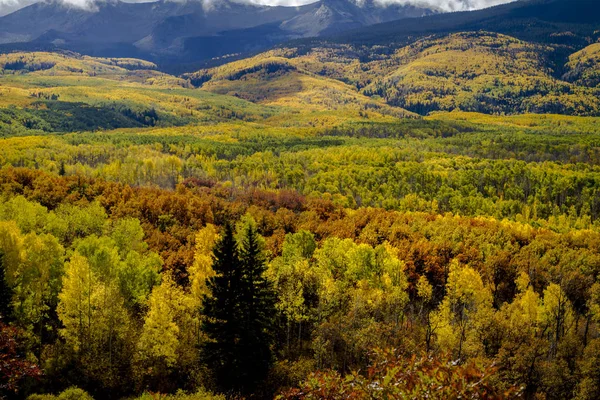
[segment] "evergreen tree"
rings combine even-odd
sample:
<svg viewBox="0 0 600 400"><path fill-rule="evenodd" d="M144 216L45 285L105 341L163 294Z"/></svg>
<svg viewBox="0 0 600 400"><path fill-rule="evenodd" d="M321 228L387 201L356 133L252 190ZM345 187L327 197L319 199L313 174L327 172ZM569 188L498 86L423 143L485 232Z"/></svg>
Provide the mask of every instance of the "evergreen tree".
<svg viewBox="0 0 600 400"><path fill-rule="evenodd" d="M265 278L266 262L261 239L256 229L254 221L250 219L243 223L239 230L237 241L230 225L226 225L222 235L215 245L214 251L213 270L217 274L206 282L210 294L203 299L205 320L203 324L203 329L209 339L204 347L205 360L214 374L216 383L220 390L231 393L249 394L254 392L259 384L265 379L272 362L272 320L275 314L275 294L269 281Z"/></svg>
<svg viewBox="0 0 600 400"><path fill-rule="evenodd" d="M12 316L12 291L7 282L5 277L6 271L4 264L4 256L2 252L0 252L0 318L1 322L6 323L10 321Z"/></svg>
<svg viewBox="0 0 600 400"><path fill-rule="evenodd" d="M59 168L59 173L58 171L59 176L65 176L66 174L65 164L64 161L61 161Z"/></svg>
<svg viewBox="0 0 600 400"><path fill-rule="evenodd" d="M215 382L219 389L224 391L235 390L238 386L238 377L243 373L237 359L237 347L241 331L241 316L239 304L241 289L241 271L237 246L231 225L226 223L221 238L216 242L213 252L213 268L216 275L207 280L207 286L209 293L203 297L203 330L208 339L203 348L203 355L208 366L214 375Z"/></svg>
<svg viewBox="0 0 600 400"><path fill-rule="evenodd" d="M273 359L272 350L273 338L272 334L273 320L276 313L275 308L275 300L276 296L272 284L265 278L266 264L262 240L257 231L255 222L251 218L242 225L239 243L240 247L240 259L243 272L242 278L241 307L244 320L242 324L243 328L238 353L241 363L244 367L242 379L246 393L256 390L256 385L265 379L270 368Z"/></svg>

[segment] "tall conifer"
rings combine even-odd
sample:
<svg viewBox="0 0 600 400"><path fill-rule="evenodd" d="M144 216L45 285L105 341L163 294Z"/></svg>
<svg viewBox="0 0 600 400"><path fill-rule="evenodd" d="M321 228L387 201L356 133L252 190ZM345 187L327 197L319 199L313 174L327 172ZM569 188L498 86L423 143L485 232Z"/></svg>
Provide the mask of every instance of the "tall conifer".
<svg viewBox="0 0 600 400"><path fill-rule="evenodd" d="M249 220L241 227L240 244L240 260L243 269L241 299L240 305L243 311L242 315L244 316L242 335L240 342L239 356L242 364L247 366L244 371L245 390L254 391L257 385L265 379L271 366L273 358L272 351L273 338L272 331L275 312L275 293L271 283L265 278L266 261L262 242L253 220Z"/></svg>
<svg viewBox="0 0 600 400"><path fill-rule="evenodd" d="M10 321L12 316L12 291L7 282L5 277L6 273L6 269L4 263L4 255L0 251L0 322L6 323Z"/></svg>
<svg viewBox="0 0 600 400"><path fill-rule="evenodd" d="M253 393L257 387L266 377L272 362L272 320L275 313L274 303L275 297L271 284L265 277L266 263L262 243L253 221L247 220L238 231L238 241L234 236L232 228L228 223L214 249L213 271L217 274L206 282L210 294L203 299L203 313L205 317L203 329L209 339L204 347L204 357L215 378L218 387L222 392L248 394Z"/></svg>
<svg viewBox="0 0 600 400"><path fill-rule="evenodd" d="M241 373L240 366L237 360L237 347L241 330L241 319L239 302L241 283L241 271L237 246L231 225L226 223L222 236L216 243L213 252L213 269L216 275L207 280L207 286L209 294L204 296L203 303L203 311L204 317L203 330L209 339L204 346L203 355L208 366L214 375L216 385L223 391L234 390L237 386L238 377Z"/></svg>

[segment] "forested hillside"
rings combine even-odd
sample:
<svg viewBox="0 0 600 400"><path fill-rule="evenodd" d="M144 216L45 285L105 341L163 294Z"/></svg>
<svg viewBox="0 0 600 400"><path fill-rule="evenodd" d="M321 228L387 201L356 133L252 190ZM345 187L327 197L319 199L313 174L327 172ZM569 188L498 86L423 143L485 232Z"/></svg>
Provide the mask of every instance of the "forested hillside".
<svg viewBox="0 0 600 400"><path fill-rule="evenodd" d="M154 64L140 60L91 58L73 53L12 53L0 57L1 76L0 97L0 124L3 128L0 133L4 135L14 135L26 132L65 132L132 127L179 126L201 121L205 122L260 119L276 113L274 108L262 107L235 97L214 95L203 91L187 90L192 87L189 81L156 71Z"/></svg>
<svg viewBox="0 0 600 400"><path fill-rule="evenodd" d="M385 75L380 72L364 90L365 94L381 96L389 104L401 106L423 114L431 111L456 109L488 113L556 113L572 115L598 115L600 105L597 92L563 82L552 76L554 72L549 65L549 60L556 49L526 43L507 36L479 32L455 34L440 39L422 40L398 51L388 63L398 66Z"/></svg>
<svg viewBox="0 0 600 400"><path fill-rule="evenodd" d="M600 43L595 43L574 54L569 57L569 62L567 65L567 70L565 74L565 78L582 86L597 88L600 84L600 65Z"/></svg>
<svg viewBox="0 0 600 400"><path fill-rule="evenodd" d="M528 35L498 30L499 16L484 31L473 24L492 11L449 15L449 19L466 18L473 29L429 32L382 45L369 37L296 42L237 61L180 75L170 75L152 62L129 58L95 58L71 52L17 52L0 55L0 398L37 400L150 399L184 400L239 399L600 399L600 159L599 48L590 15L578 23L552 5L533 28L547 27L552 20L560 35L538 41L539 29ZM563 2L538 0L498 7L505 14Z"/></svg>
<svg viewBox="0 0 600 400"><path fill-rule="evenodd" d="M301 74L333 79L349 85L361 94L377 102L383 101L389 105L424 115L434 111L460 110L493 114L548 113L571 115L596 116L600 114L599 92L594 79L598 71L597 56L597 43L578 51L571 47L572 54L561 55L566 51L564 47L531 43L493 32L477 31L430 36L397 49L379 46L358 47L350 44L336 44L310 48L300 47L281 48L244 60L187 75L195 85L202 85L202 89L218 93L231 93L254 100L255 87L265 87L264 97L275 91L298 91L316 86L307 82L294 86L290 80L292 75Z"/></svg>

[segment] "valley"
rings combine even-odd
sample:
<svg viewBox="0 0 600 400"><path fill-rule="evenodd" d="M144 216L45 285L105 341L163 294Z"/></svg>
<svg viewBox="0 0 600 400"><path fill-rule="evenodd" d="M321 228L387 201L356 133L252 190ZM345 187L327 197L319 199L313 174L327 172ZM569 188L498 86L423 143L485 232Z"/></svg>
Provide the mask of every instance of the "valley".
<svg viewBox="0 0 600 400"><path fill-rule="evenodd" d="M37 400L150 399L187 400L264 399L596 399L600 394L600 72L600 9L594 0L522 0L479 10L449 13L411 3L382 8L374 4L327 0L293 8L223 2L215 5L214 26L202 21L207 11L191 3L98 3L96 12L73 8L66 14L58 2L37 3L0 19L0 36L30 34L19 46L6 42L0 60L0 398ZM325 6L338 10L315 23L314 14ZM231 38L244 38L236 49L223 44ZM144 17L129 25L122 21L140 12ZM128 32L106 30L109 21Z"/></svg>

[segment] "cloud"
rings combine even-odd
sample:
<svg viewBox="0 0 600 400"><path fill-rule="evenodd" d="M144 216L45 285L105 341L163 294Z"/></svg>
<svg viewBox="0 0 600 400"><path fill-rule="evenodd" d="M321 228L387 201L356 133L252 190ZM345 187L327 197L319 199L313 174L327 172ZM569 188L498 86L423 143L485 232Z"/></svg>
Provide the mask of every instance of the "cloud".
<svg viewBox="0 0 600 400"><path fill-rule="evenodd" d="M31 4L37 2L37 0L0 0L0 16L5 15L26 6Z"/></svg>
<svg viewBox="0 0 600 400"><path fill-rule="evenodd" d="M456 11L473 10L510 2L515 0L373 0L383 5L394 4L406 4L436 8L442 11ZM13 12L21 8L40 1L48 1L46 0L0 0L0 16ZM314 2L319 0L231 0L233 1L264 5L297 6ZM115 0L58 0L69 6L91 10L95 9L97 3L104 1L117 1ZM206 4L217 2L218 0L189 0L192 1L201 1ZM154 0L123 0L129 2L146 2ZM359 3L365 0L353 0ZM185 0L170 0L173 1L187 1Z"/></svg>
<svg viewBox="0 0 600 400"><path fill-rule="evenodd" d="M247 0L246 2L260 5L281 6L299 6L316 2L317 0ZM243 0L239 2L244 2Z"/></svg>
<svg viewBox="0 0 600 400"><path fill-rule="evenodd" d="M475 10L494 6L511 2L517 0L375 0L384 4L407 4L435 8L446 12Z"/></svg>

